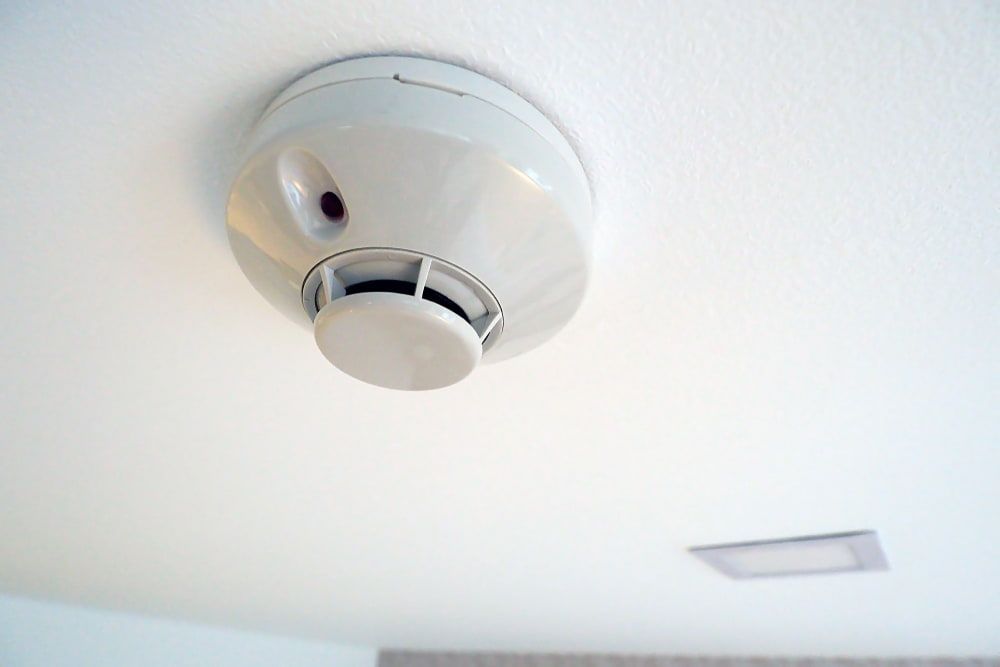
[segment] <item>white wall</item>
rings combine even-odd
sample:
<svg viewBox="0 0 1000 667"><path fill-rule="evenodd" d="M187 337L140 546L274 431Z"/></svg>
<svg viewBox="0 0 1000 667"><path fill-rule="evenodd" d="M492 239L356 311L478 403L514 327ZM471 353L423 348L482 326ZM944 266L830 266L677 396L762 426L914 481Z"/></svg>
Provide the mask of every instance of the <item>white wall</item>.
<svg viewBox="0 0 1000 667"><path fill-rule="evenodd" d="M10 597L0 596L0 664L4 667L263 667L375 667L377 651L247 633L116 613L99 611Z"/></svg>

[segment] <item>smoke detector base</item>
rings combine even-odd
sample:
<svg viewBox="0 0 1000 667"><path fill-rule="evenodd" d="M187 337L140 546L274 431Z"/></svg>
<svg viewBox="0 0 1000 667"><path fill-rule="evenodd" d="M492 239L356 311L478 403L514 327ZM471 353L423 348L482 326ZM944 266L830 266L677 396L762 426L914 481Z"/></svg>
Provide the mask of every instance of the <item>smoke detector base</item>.
<svg viewBox="0 0 1000 667"><path fill-rule="evenodd" d="M405 389L432 389L461 380L480 363L508 358L542 344L569 320L582 299L588 274L591 216L589 188L582 168L568 142L540 112L510 90L474 72L442 63L414 58L378 57L346 61L318 70L290 86L273 101L251 133L245 161L231 189L227 211L227 230L234 255L254 287L290 318L312 328L323 355L348 374L376 385Z"/></svg>

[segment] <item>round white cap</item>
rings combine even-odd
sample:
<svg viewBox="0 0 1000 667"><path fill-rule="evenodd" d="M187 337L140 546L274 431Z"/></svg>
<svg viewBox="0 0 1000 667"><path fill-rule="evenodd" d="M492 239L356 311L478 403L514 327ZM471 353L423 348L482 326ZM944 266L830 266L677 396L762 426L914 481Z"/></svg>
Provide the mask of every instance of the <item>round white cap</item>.
<svg viewBox="0 0 1000 667"><path fill-rule="evenodd" d="M435 303L409 295L383 292L370 292L350 295L336 299L321 309L314 322L315 339L321 351L330 362L346 373L362 381L387 388L407 390L424 390L440 388L460 381L476 368L482 355L482 346L478 335L471 325L457 314Z"/></svg>

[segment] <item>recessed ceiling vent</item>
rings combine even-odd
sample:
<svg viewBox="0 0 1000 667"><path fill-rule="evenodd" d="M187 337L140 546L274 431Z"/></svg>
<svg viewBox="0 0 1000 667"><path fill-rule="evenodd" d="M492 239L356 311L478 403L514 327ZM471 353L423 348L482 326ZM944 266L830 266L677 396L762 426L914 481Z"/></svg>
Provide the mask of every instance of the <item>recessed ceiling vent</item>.
<svg viewBox="0 0 1000 667"><path fill-rule="evenodd" d="M722 573L734 579L747 579L887 570L888 564L875 531L866 530L849 532L692 547L689 551Z"/></svg>
<svg viewBox="0 0 1000 667"><path fill-rule="evenodd" d="M375 385L399 389L433 389L459 382L481 363L515 356L544 342L567 322L580 304L588 275L591 216L589 189L581 165L564 137L539 111L505 87L466 69L422 59L381 57L345 61L319 70L296 82L274 100L252 132L245 162L230 192L226 223L234 255L252 284L282 312L312 329L320 351L329 361L349 375Z"/></svg>

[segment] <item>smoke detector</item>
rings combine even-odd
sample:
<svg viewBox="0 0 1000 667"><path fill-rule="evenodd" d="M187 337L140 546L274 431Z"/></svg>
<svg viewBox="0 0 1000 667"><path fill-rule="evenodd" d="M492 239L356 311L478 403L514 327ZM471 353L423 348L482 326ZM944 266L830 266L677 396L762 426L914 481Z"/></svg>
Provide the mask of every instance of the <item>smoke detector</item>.
<svg viewBox="0 0 1000 667"><path fill-rule="evenodd" d="M512 357L543 343L567 322L582 300L588 273L591 215L589 187L579 161L565 138L536 108L503 86L464 68L418 58L376 57L345 61L315 71L290 86L271 103L251 133L246 158L228 197L227 228L232 251L251 284L282 313L312 330L320 351L331 363L355 378L383 387L416 390L444 387L463 379L480 364Z"/></svg>

